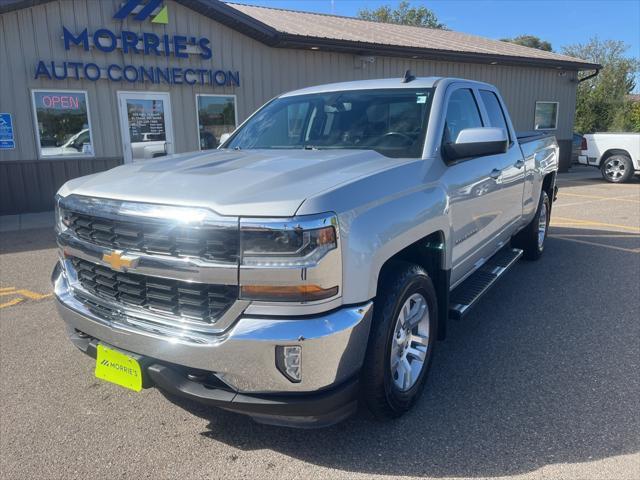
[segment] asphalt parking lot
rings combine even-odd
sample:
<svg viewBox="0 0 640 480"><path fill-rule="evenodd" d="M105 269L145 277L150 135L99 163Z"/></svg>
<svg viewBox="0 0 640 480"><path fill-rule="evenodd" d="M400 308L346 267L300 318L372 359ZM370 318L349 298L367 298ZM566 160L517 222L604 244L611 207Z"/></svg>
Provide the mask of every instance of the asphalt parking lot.
<svg viewBox="0 0 640 480"><path fill-rule="evenodd" d="M394 477L437 478L640 479L640 181L622 185L605 184L595 169L576 168L560 177L560 194L553 210L550 236L543 259L534 263L520 262L462 323L452 323L447 340L439 343L425 393L412 413L392 423L379 423L364 413L326 430L290 430L256 424L244 417L167 398L153 388L136 394L93 378L93 363L68 342L50 295L49 276L56 258L52 231L38 230L2 234L0 261L0 477L5 478L357 478Z"/></svg>

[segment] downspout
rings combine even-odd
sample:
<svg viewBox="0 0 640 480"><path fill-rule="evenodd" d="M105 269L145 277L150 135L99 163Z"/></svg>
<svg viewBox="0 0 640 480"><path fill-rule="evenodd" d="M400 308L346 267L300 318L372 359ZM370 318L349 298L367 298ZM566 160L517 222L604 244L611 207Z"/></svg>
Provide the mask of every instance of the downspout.
<svg viewBox="0 0 640 480"><path fill-rule="evenodd" d="M585 81L595 77L599 74L600 70L600 68L596 68L594 73L591 74L578 80L578 83L581 83Z"/></svg>

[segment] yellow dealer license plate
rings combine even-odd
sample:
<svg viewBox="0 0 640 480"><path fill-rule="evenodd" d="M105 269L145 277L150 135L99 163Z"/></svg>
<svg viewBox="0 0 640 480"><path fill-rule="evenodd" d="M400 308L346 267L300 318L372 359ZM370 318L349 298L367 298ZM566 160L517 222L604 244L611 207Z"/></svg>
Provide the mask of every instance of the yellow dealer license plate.
<svg viewBox="0 0 640 480"><path fill-rule="evenodd" d="M139 363L133 358L123 353L98 344L95 374L96 377L135 391L142 391L142 373Z"/></svg>

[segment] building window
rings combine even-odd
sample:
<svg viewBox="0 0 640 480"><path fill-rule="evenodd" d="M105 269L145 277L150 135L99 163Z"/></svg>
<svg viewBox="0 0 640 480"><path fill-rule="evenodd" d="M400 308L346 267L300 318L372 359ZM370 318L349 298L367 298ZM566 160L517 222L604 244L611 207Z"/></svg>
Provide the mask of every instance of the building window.
<svg viewBox="0 0 640 480"><path fill-rule="evenodd" d="M196 96L200 150L216 149L220 143L220 138L223 134L233 132L237 124L236 101L235 95L224 96L220 95L197 94Z"/></svg>
<svg viewBox="0 0 640 480"><path fill-rule="evenodd" d="M38 140L39 153L41 158L63 157L94 156L89 110L86 91L42 90L32 90L32 97Z"/></svg>
<svg viewBox="0 0 640 480"><path fill-rule="evenodd" d="M539 102L536 102L535 117L535 130L553 130L557 128L558 106L559 106L558 102L550 102L543 101Z"/></svg>

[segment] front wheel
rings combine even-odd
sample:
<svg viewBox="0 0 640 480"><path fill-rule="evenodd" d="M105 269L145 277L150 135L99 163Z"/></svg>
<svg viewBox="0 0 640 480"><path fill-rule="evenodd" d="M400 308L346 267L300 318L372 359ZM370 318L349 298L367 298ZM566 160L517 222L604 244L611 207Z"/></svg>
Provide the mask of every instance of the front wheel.
<svg viewBox="0 0 640 480"><path fill-rule="evenodd" d="M437 303L435 289L426 271L420 266L404 262L395 262L382 272L377 296L374 305L372 328L363 370L362 394L364 401L377 418L397 418L410 409L419 397L425 383L427 373L431 360L437 325Z"/></svg>
<svg viewBox="0 0 640 480"><path fill-rule="evenodd" d="M632 161L627 155L614 155L609 157L604 161L602 163L601 168L601 172L604 179L612 183L624 183L630 179L634 172Z"/></svg>

